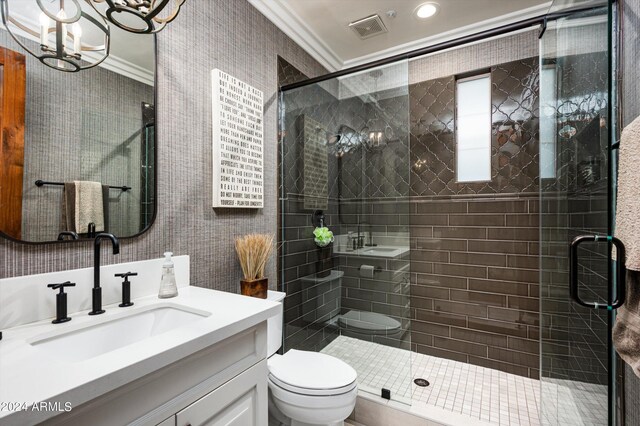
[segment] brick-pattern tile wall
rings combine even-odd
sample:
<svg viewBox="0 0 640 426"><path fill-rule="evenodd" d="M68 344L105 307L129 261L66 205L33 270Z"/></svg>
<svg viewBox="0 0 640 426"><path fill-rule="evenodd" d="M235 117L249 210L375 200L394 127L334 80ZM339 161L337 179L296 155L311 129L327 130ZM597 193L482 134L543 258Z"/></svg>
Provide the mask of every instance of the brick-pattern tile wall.
<svg viewBox="0 0 640 426"><path fill-rule="evenodd" d="M284 212L282 233L284 237L282 248L284 255L281 259L282 279L287 295L284 302L284 351L292 348L306 350L319 351L339 333L326 323L341 312L341 281L334 276L322 277L317 275L332 269L338 260L334 257L329 265L321 262L321 250L333 250L329 248L321 249L314 244L312 232L313 228L311 211L304 209L304 199L291 195L284 203ZM325 225L333 228L337 215L337 203L331 200L325 213Z"/></svg>
<svg viewBox="0 0 640 426"><path fill-rule="evenodd" d="M418 352L488 367L530 377L538 377L539 321L538 194L522 194L518 197L497 195L481 198L468 196L446 199L425 197L411 201L411 289L412 349Z"/></svg>

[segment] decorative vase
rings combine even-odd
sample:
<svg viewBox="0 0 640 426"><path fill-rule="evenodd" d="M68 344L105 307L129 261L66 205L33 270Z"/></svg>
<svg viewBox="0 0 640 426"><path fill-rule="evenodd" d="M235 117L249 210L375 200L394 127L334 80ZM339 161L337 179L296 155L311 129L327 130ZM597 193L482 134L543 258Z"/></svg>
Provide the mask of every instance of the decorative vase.
<svg viewBox="0 0 640 426"><path fill-rule="evenodd" d="M318 260L316 264L316 276L319 278L323 278L329 276L331 272L333 266L332 257L332 249L331 245L325 246L327 247L318 248Z"/></svg>
<svg viewBox="0 0 640 426"><path fill-rule="evenodd" d="M248 280L241 280L241 294L247 296L265 299L267 298L268 282L268 278L260 278L262 279Z"/></svg>

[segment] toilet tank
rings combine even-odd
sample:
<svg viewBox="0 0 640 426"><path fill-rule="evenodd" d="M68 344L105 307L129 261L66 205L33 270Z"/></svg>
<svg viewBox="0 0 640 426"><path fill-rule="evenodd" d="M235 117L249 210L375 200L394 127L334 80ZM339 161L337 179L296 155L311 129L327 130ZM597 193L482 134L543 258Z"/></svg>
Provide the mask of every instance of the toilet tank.
<svg viewBox="0 0 640 426"><path fill-rule="evenodd" d="M276 302L280 303L278 313L268 319L267 339L268 351L267 357L269 357L278 351L278 349L282 346L283 330L283 301L286 295L284 292L272 291L269 289L267 299Z"/></svg>

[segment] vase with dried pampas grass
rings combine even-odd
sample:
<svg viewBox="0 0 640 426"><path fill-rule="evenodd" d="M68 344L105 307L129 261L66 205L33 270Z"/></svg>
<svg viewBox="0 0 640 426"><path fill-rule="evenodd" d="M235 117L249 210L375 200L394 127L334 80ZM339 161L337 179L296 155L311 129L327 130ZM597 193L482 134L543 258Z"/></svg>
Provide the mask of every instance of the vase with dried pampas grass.
<svg viewBox="0 0 640 426"><path fill-rule="evenodd" d="M241 294L261 298L267 298L268 280L264 275L266 264L273 247L274 236L270 234L249 234L235 239L235 248L244 278L241 282Z"/></svg>

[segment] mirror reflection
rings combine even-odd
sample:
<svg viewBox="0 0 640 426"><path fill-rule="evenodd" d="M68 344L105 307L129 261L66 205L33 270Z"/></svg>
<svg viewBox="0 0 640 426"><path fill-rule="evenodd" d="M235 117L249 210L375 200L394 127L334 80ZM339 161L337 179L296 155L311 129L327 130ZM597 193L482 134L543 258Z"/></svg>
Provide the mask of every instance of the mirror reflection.
<svg viewBox="0 0 640 426"><path fill-rule="evenodd" d="M110 232L120 238L137 235L150 226L155 214L155 36L132 34L110 25L110 55L96 67L75 72L63 72L46 66L20 46L4 27L0 26L0 123L2 133L0 184L0 234L13 239L28 242L44 242L60 240L91 238L98 232ZM37 8L30 2L11 2L12 13L38 26ZM25 46L35 51L40 48L41 40L28 32L16 31L17 35ZM82 28L82 43L89 43L101 35L91 33L91 28ZM89 5L82 4L83 12L98 17ZM92 52L88 52L82 59L89 61Z"/></svg>

